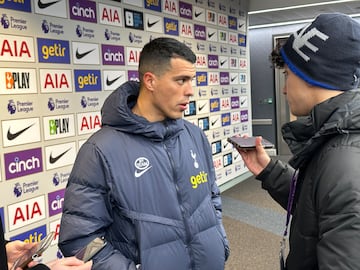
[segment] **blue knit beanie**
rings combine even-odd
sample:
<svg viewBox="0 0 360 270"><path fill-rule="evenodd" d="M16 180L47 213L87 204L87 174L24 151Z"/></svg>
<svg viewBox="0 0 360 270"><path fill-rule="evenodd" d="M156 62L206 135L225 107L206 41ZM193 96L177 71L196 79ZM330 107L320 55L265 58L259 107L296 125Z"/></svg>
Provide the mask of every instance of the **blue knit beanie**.
<svg viewBox="0 0 360 270"><path fill-rule="evenodd" d="M283 59L292 72L311 85L333 90L340 90L344 91L358 88L360 77L360 24L347 15L339 13L328 13L317 16L314 21L290 36L286 43L282 46L281 53Z"/></svg>

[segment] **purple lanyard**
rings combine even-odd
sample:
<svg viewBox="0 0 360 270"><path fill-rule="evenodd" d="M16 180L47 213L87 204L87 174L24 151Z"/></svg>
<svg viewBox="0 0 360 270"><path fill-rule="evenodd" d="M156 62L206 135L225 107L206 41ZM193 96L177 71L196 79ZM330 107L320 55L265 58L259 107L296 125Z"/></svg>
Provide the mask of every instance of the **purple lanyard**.
<svg viewBox="0 0 360 270"><path fill-rule="evenodd" d="M291 213L294 201L295 194L296 192L296 188L298 176L298 170L296 170L293 175L291 181L289 193L287 208L287 213L285 230L283 236L286 237L288 232L288 227L290 220Z"/></svg>

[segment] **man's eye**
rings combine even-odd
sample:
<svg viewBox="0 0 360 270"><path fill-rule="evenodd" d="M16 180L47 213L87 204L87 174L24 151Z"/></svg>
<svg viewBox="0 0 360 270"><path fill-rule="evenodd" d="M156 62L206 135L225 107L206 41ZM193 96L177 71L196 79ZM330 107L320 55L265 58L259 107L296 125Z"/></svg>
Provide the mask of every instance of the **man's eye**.
<svg viewBox="0 0 360 270"><path fill-rule="evenodd" d="M182 85L183 84L185 83L185 79L178 79L177 82Z"/></svg>

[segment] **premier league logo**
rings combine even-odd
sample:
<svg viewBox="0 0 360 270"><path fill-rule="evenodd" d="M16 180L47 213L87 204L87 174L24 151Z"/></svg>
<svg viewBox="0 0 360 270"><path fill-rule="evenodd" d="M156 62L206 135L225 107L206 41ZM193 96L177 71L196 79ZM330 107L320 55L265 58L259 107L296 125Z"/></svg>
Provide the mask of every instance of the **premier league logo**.
<svg viewBox="0 0 360 270"><path fill-rule="evenodd" d="M4 29L8 29L10 24L9 21L9 20L6 14L3 14L1 18L1 25L2 25Z"/></svg>
<svg viewBox="0 0 360 270"><path fill-rule="evenodd" d="M49 98L48 103L48 107L50 111L53 111L55 108L55 103L53 99L54 98Z"/></svg>
<svg viewBox="0 0 360 270"><path fill-rule="evenodd" d="M9 113L11 114L15 114L16 110L16 106L14 101L13 100L9 100L7 107Z"/></svg>

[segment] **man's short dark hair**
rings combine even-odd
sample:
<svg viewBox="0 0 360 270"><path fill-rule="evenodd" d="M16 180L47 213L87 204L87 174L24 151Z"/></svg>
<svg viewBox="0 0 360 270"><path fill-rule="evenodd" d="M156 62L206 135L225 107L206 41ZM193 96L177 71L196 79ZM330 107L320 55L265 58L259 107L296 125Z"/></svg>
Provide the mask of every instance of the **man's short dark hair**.
<svg viewBox="0 0 360 270"><path fill-rule="evenodd" d="M192 50L188 46L181 42L175 39L171 38L161 37L153 40L146 44L143 48L140 55L139 66L139 72L140 80L146 72L151 72L157 75L160 75L167 70L170 66L170 60L173 58L179 58L183 59L192 63L196 63L196 56Z"/></svg>
<svg viewBox="0 0 360 270"><path fill-rule="evenodd" d="M280 52L280 50L283 44L279 43L277 43L275 47L272 51L269 57L270 62L272 63L272 67L274 68L278 68L279 69L284 68L285 64L285 63L282 56Z"/></svg>

